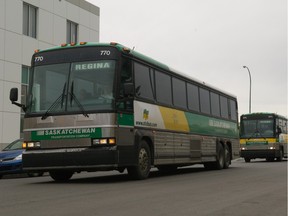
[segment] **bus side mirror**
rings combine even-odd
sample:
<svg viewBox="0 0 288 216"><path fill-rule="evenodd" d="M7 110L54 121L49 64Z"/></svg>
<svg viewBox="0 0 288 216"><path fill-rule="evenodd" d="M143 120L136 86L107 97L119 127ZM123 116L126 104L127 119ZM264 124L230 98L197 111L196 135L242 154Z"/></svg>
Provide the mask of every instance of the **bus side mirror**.
<svg viewBox="0 0 288 216"><path fill-rule="evenodd" d="M16 102L18 99L18 88L12 88L10 91L10 99L11 103L17 106L22 108L25 113L27 109L27 107L23 104L21 104Z"/></svg>
<svg viewBox="0 0 288 216"><path fill-rule="evenodd" d="M18 88L12 88L10 91L10 100L12 103L18 100Z"/></svg>
<svg viewBox="0 0 288 216"><path fill-rule="evenodd" d="M133 96L134 94L134 87L133 83L124 83L124 95L127 96Z"/></svg>
<svg viewBox="0 0 288 216"><path fill-rule="evenodd" d="M279 127L278 126L276 131L277 135L280 135L282 133L282 129Z"/></svg>

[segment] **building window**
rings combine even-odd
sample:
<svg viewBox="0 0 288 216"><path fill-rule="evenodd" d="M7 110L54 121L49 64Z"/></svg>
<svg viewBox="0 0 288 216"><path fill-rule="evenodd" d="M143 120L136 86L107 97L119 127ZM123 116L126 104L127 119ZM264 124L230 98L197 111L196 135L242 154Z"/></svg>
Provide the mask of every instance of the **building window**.
<svg viewBox="0 0 288 216"><path fill-rule="evenodd" d="M28 88L29 81L30 69L28 66L22 66L22 73L21 90L21 104L24 104L26 107L26 100ZM21 108L21 117L20 128L20 132L23 133L23 129L24 115L25 114L23 110Z"/></svg>
<svg viewBox="0 0 288 216"><path fill-rule="evenodd" d="M77 43L78 38L77 36L78 24L68 20L67 23L67 43Z"/></svg>
<svg viewBox="0 0 288 216"><path fill-rule="evenodd" d="M23 4L23 34L31 37L36 38L37 34L36 36L37 29L36 27L37 25L37 8L31 5L24 3Z"/></svg>

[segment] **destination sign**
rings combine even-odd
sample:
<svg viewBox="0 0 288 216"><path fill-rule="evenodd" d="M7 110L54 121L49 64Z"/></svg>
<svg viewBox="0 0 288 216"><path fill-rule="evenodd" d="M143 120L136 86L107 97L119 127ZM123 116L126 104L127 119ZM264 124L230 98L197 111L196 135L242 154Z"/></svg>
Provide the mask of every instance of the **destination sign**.
<svg viewBox="0 0 288 216"><path fill-rule="evenodd" d="M108 69L113 68L112 62L111 61L109 62L94 62L90 63L92 62L86 63L79 63L75 64L73 68L74 68L75 71L90 70L104 69Z"/></svg>
<svg viewBox="0 0 288 216"><path fill-rule="evenodd" d="M118 59L120 52L114 47L104 47L89 47L71 48L61 49L49 50L42 52L37 53L33 55L32 62L32 66L44 65L51 64L66 63L90 61L113 60ZM81 70L93 69L91 68L96 69L101 67L103 68L108 67L108 64L100 64L98 65L88 65L78 66L80 71Z"/></svg>

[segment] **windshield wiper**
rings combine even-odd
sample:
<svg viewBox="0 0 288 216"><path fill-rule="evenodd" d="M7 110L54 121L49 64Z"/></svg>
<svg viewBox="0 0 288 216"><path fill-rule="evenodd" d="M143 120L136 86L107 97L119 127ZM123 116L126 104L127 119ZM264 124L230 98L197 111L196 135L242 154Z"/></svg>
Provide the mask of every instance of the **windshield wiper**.
<svg viewBox="0 0 288 216"><path fill-rule="evenodd" d="M74 93L74 82L72 82L71 88L71 92L69 92L70 96L71 96L70 101L70 106L72 106L73 98L75 102L78 106L82 112L82 113L85 117L89 117L89 116L83 106L79 101Z"/></svg>
<svg viewBox="0 0 288 216"><path fill-rule="evenodd" d="M260 136L260 138L262 138L266 140L266 138L262 135L258 129L257 128L254 132L248 139L249 140L253 137L254 137L255 134L259 134Z"/></svg>
<svg viewBox="0 0 288 216"><path fill-rule="evenodd" d="M61 108L63 108L63 106L65 95L66 83L65 83L63 88L62 93L51 105L47 110L42 116L41 119L44 120L48 117L51 111L58 107L59 104L61 104Z"/></svg>

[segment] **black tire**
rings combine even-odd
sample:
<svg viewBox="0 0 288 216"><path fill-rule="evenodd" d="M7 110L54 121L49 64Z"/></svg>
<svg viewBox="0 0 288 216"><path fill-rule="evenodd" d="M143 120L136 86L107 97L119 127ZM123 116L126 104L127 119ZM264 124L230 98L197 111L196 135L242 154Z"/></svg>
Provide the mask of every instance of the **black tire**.
<svg viewBox="0 0 288 216"><path fill-rule="evenodd" d="M280 156L276 158L278 162L284 161L283 160L284 154L282 149L280 149L279 155Z"/></svg>
<svg viewBox="0 0 288 216"><path fill-rule="evenodd" d="M2 179L3 175L0 175L0 179Z"/></svg>
<svg viewBox="0 0 288 216"><path fill-rule="evenodd" d="M137 156L138 161L136 166L132 166L127 168L129 176L134 179L137 180L147 179L150 173L151 165L151 155L149 146L146 141L142 140L140 144Z"/></svg>
<svg viewBox="0 0 288 216"><path fill-rule="evenodd" d="M229 168L229 167L231 163L231 156L229 147L226 145L225 144L224 153L224 164L223 168L225 169Z"/></svg>
<svg viewBox="0 0 288 216"><path fill-rule="evenodd" d="M248 163L252 160L251 159L246 157L245 159L244 157L245 162Z"/></svg>
<svg viewBox="0 0 288 216"><path fill-rule="evenodd" d="M268 162L273 162L275 158L271 157L267 157L266 160Z"/></svg>
<svg viewBox="0 0 288 216"><path fill-rule="evenodd" d="M74 173L73 171L68 171L58 170L56 171L50 171L49 173L51 178L56 181L59 182L66 182L72 177Z"/></svg>
<svg viewBox="0 0 288 216"><path fill-rule="evenodd" d="M207 169L212 170L220 170L224 168L225 160L225 152L222 145L220 143L218 147L217 158L215 162L210 162L204 163L204 167Z"/></svg>

